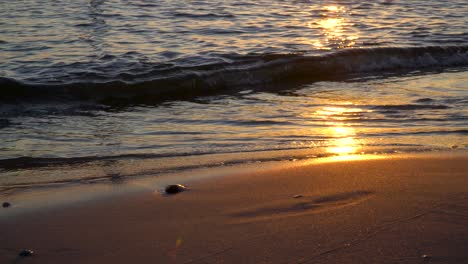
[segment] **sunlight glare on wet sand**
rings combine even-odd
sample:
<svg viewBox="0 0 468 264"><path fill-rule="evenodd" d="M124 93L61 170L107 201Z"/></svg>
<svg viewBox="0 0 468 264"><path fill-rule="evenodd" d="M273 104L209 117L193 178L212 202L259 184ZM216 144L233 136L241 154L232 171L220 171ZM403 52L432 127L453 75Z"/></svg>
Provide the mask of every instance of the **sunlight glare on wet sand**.
<svg viewBox="0 0 468 264"><path fill-rule="evenodd" d="M315 112L314 116L324 119L329 126L329 127L323 131L331 138L334 138L329 142L329 146L325 149L328 153L338 155L347 155L355 153L359 150L359 142L355 139L356 133L354 128L344 123L347 120L365 111L363 109L350 107L350 108L339 106L331 106L329 107L325 107ZM347 103L343 105L351 105L353 104Z"/></svg>
<svg viewBox="0 0 468 264"><path fill-rule="evenodd" d="M337 146L335 147L328 147L327 150L328 153L340 155L347 155L352 153L356 153L359 148L360 147L356 146L357 143L354 138L350 137L348 138L343 138L339 139L334 142Z"/></svg>

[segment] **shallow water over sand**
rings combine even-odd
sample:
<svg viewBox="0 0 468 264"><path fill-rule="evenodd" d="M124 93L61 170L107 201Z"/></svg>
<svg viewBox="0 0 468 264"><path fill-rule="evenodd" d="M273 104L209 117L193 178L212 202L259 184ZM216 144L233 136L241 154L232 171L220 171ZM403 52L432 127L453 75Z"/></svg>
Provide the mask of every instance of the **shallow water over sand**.
<svg viewBox="0 0 468 264"><path fill-rule="evenodd" d="M391 147L436 148L467 147L466 136L468 132L466 120L468 99L466 95L466 85L468 78L465 71L444 73L343 82L320 82L276 93L244 90L234 94L198 98L192 101L169 102L156 106L141 106L114 108L102 105L62 104L53 106L38 104L23 106L3 104L4 113L11 113L1 130L1 158L23 157L64 158L104 156L118 156L144 154L167 156L286 149L329 147L329 152L334 152L332 147L350 147L348 151L344 149L335 152L358 152L360 147Z"/></svg>
<svg viewBox="0 0 468 264"><path fill-rule="evenodd" d="M21 183L75 180L82 177L115 177L162 172L169 170L268 160L298 159L316 156L439 150L468 149L467 134L467 109L466 84L468 80L466 72L447 72L341 82L318 82L278 93L244 90L233 94L198 98L191 101L168 102L157 106L141 106L113 108L103 105L62 104L53 106L40 104L25 105L3 105L5 112L22 114L8 116L7 122L1 130L0 138L2 175L0 182L7 185ZM63 174L63 170L53 170L54 166L64 166L70 170L70 175Z"/></svg>

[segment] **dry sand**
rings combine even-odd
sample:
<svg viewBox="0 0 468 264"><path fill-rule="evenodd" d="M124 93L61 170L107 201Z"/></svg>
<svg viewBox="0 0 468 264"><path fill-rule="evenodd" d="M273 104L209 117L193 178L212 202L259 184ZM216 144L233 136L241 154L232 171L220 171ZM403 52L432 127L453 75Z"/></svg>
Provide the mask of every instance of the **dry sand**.
<svg viewBox="0 0 468 264"><path fill-rule="evenodd" d="M140 192L97 201L71 205L66 208L50 209L1 218L0 223L0 263L271 263L468 263L468 155L442 155L435 156L402 156L381 159L315 163L289 168L207 179L192 183L189 191L172 196L165 196L152 192ZM36 252L32 257L18 257L18 251L28 247Z"/></svg>

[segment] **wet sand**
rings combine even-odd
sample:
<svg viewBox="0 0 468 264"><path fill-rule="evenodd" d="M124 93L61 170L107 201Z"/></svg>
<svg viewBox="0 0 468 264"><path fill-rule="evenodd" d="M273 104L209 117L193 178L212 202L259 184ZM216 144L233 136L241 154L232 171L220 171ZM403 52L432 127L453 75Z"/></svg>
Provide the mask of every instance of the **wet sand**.
<svg viewBox="0 0 468 264"><path fill-rule="evenodd" d="M0 218L0 263L302 263L468 263L468 155L435 154L389 157L380 159L316 162L285 168L251 172L196 181L190 184L190 190L170 197L151 191L144 191L52 209L37 210L33 212ZM18 257L19 250L28 248L36 251L32 257Z"/></svg>

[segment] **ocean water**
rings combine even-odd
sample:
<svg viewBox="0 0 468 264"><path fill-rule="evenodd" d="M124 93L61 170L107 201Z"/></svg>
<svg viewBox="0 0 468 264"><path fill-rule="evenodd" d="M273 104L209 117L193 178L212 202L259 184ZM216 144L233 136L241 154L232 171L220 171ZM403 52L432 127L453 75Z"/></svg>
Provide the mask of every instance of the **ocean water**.
<svg viewBox="0 0 468 264"><path fill-rule="evenodd" d="M242 1L87 0L67 1L26 0L0 2L0 189L151 174L182 169L271 160L297 159L334 155L423 151L468 150L468 2L463 0L449 1L307 1L246 0Z"/></svg>

